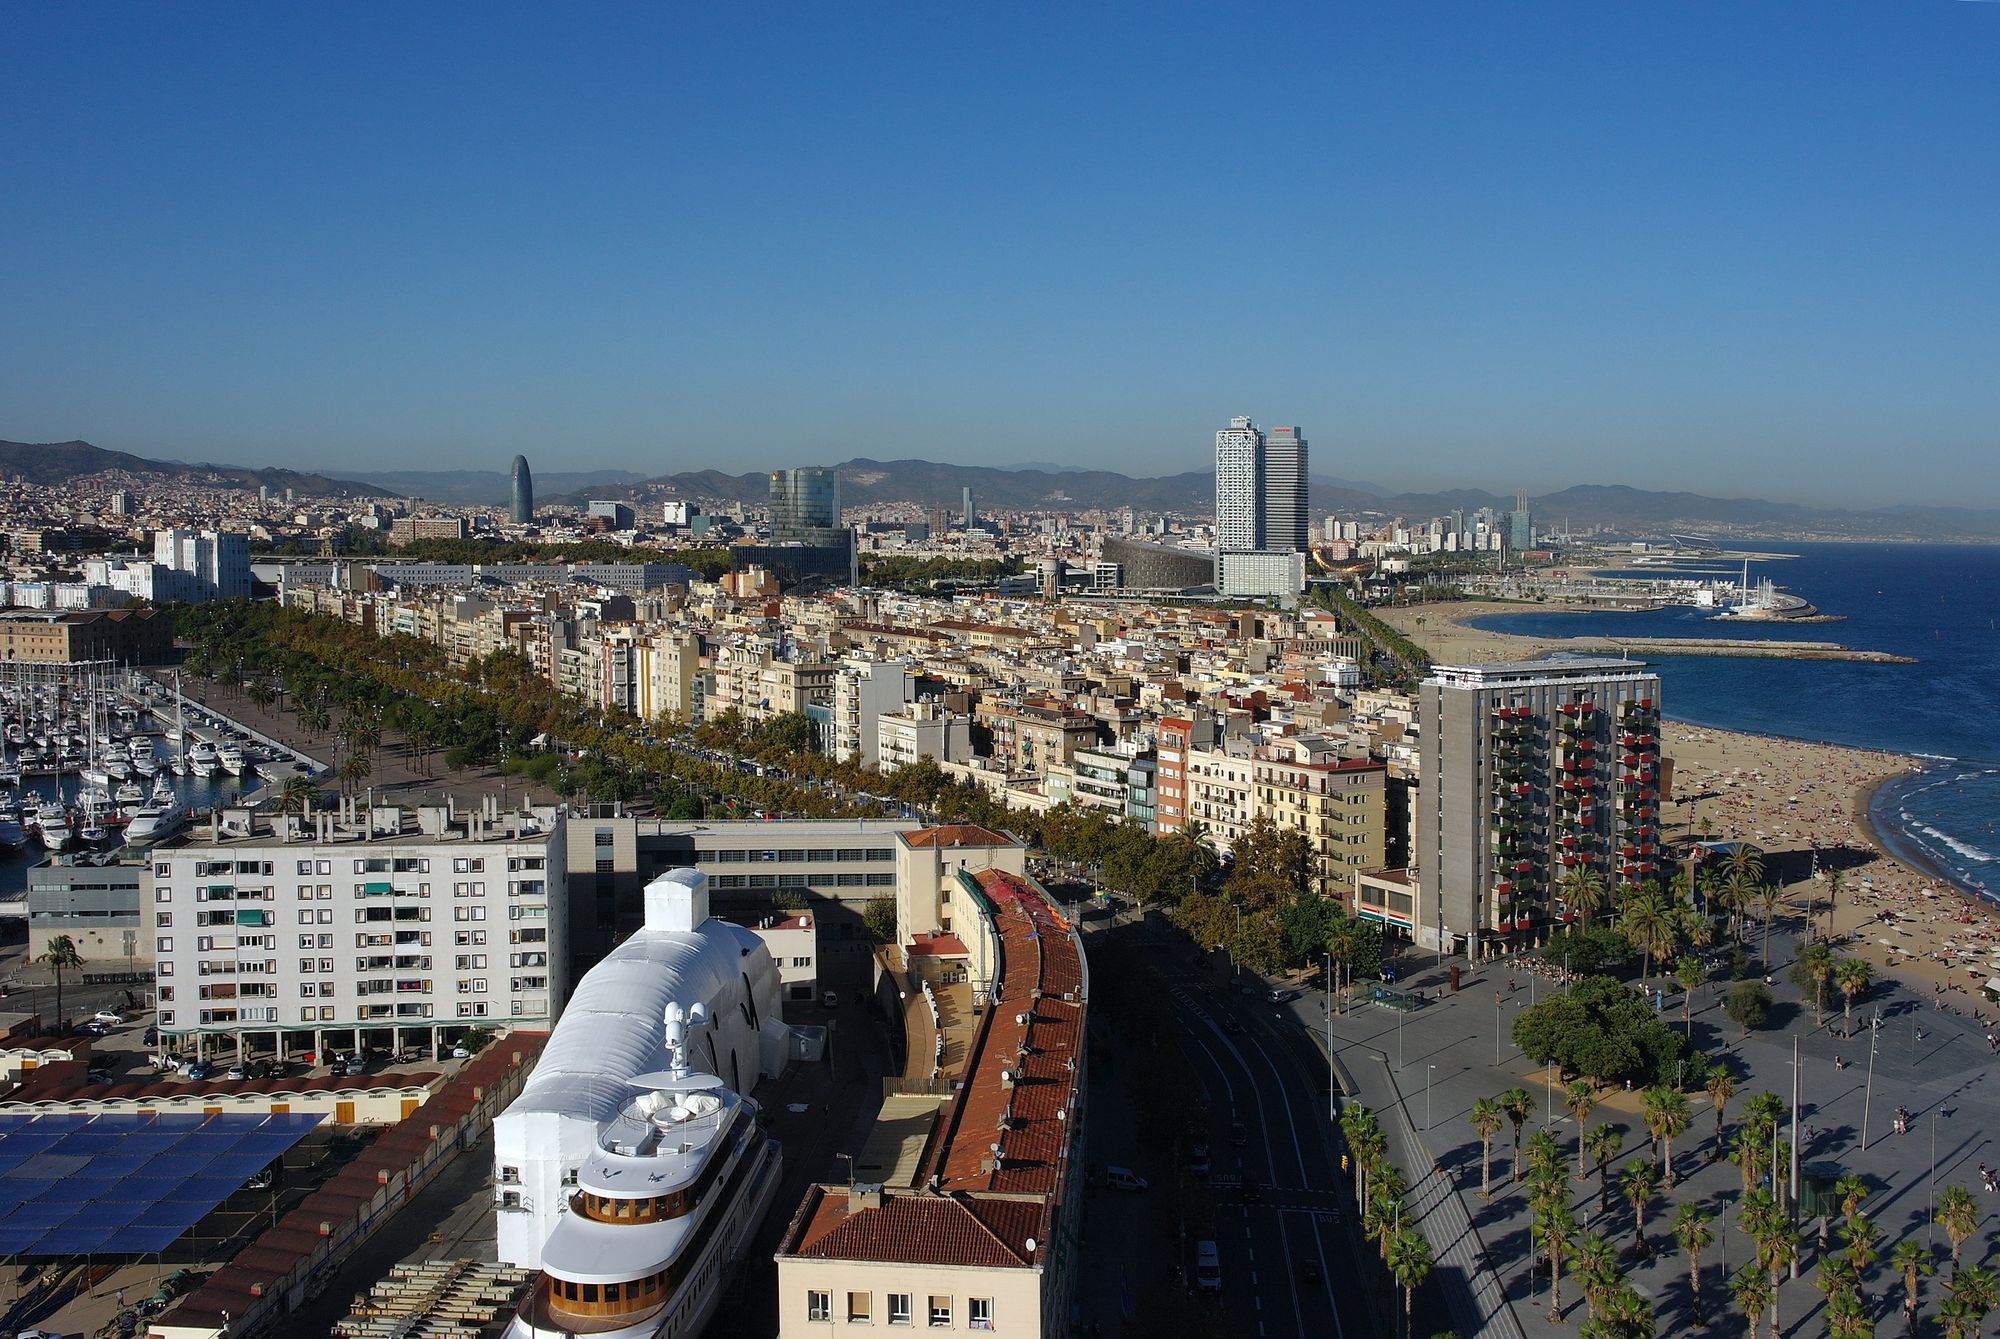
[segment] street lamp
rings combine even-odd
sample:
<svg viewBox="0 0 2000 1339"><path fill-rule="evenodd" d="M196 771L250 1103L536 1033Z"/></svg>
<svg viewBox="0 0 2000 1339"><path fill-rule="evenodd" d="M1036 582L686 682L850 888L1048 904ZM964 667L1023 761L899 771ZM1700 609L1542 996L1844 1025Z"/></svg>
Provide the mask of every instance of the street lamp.
<svg viewBox="0 0 2000 1339"><path fill-rule="evenodd" d="M1437 1067L1435 1063L1429 1063L1427 1067L1425 1094L1425 1112L1426 1118L1424 1127L1427 1132L1431 1130L1432 1126L1430 1098L1431 1094L1432 1078Z"/></svg>

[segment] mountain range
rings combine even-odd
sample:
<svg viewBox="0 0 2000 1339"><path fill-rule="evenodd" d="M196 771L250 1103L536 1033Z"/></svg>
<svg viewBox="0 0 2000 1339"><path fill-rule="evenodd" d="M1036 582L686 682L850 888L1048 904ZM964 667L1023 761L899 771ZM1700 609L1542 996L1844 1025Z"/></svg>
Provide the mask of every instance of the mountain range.
<svg viewBox="0 0 2000 1339"><path fill-rule="evenodd" d="M57 443L28 443L0 440L0 477L19 478L30 483L53 486L94 475L121 473L147 478L171 478L202 485L254 489L264 485L276 490L289 488L304 496L383 497L386 491L371 484L278 467L251 468L232 465L154 460L102 448L80 440Z"/></svg>
<svg viewBox="0 0 2000 1339"><path fill-rule="evenodd" d="M1611 485L1579 485L1529 499L1539 529L1604 529L1637 537L1662 538L1669 532L1710 531L1742 538L1859 538L1987 541L2000 538L2000 510L1926 506L1844 509ZM963 489L970 486L976 510L1115 510L1207 516L1213 511L1214 475L1206 470L1140 478L1106 470L1030 465L992 467L927 461L856 458L837 465L844 504L858 506L906 503L957 511ZM76 441L46 444L0 441L0 475L47 486L114 472L221 486L291 488L304 495L355 497L420 497L463 505L499 505L508 499L509 476L498 470L390 471L365 482L283 468L153 460ZM680 497L708 504L763 504L769 500L768 473L687 472L648 478L624 469L540 473L535 480L538 503L575 503L608 495L648 503ZM1313 517L1422 521L1458 510L1512 509L1513 497L1475 489L1390 493L1373 484L1314 478L1309 487Z"/></svg>
<svg viewBox="0 0 2000 1339"><path fill-rule="evenodd" d="M1872 509L1842 509L1672 491L1651 491L1624 485L1579 485L1529 499L1538 528L1604 529L1636 536L1662 538L1669 532L1714 530L1736 537L2000 540L2000 510L1907 506ZM1206 470L1138 478L1100 469L972 466L911 459L891 461L856 458L837 465L844 505L861 506L905 502L957 511L963 488L972 488L975 510L1114 509L1204 515L1214 512L1214 475ZM1511 511L1515 497L1475 489L1391 493L1372 484L1314 479L1308 489L1312 516L1419 520L1488 508ZM629 495L642 503L672 497L711 503L764 504L769 498L768 474L705 470L657 477L631 486Z"/></svg>

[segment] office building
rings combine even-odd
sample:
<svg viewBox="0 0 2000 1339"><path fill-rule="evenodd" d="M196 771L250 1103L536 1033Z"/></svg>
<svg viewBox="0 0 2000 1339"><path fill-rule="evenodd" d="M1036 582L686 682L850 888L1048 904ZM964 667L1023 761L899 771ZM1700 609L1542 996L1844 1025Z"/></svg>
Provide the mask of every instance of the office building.
<svg viewBox="0 0 2000 1339"><path fill-rule="evenodd" d="M1475 956L1546 935L1553 923L1574 920L1562 894L1564 876L1586 869L1600 875L1611 899L1655 877L1660 869L1660 677L1641 662L1578 658L1436 667L1418 690L1421 789L1416 796L1417 939L1427 947L1466 945Z"/></svg>
<svg viewBox="0 0 2000 1339"><path fill-rule="evenodd" d="M142 888L150 871L144 853L123 847L109 863L96 863L98 858L57 857L29 869L27 879L27 908L30 944L41 945L56 935L68 936L94 973L151 968L154 949L153 933L142 924Z"/></svg>
<svg viewBox="0 0 2000 1339"><path fill-rule="evenodd" d="M1232 418L1228 428L1216 432L1216 541L1218 550L1251 551L1263 548L1262 512L1264 451L1263 437L1246 415Z"/></svg>
<svg viewBox="0 0 2000 1339"><path fill-rule="evenodd" d="M1310 547L1311 531L1308 513L1308 444L1297 427L1281 426L1272 428L1264 441L1262 539L1259 548L1283 552L1304 552Z"/></svg>
<svg viewBox="0 0 2000 1339"><path fill-rule="evenodd" d="M1262 550L1245 552L1222 550L1216 555L1216 591L1224 599L1275 598L1288 601L1296 599L1306 583L1305 554L1295 551Z"/></svg>
<svg viewBox="0 0 2000 1339"><path fill-rule="evenodd" d="M773 545L831 546L844 542L845 534L840 525L841 511L837 474L832 468L804 467L770 472L770 538Z"/></svg>
<svg viewBox="0 0 2000 1339"><path fill-rule="evenodd" d="M1212 585L1215 580L1215 558L1212 553L1111 536L1101 541L1100 561L1117 567L1117 587L1130 591L1176 593Z"/></svg>
<svg viewBox="0 0 2000 1339"><path fill-rule="evenodd" d="M327 1034L348 1045L436 1044L444 1030L479 1020L541 1030L552 1022L567 991L565 821L555 807L503 814L492 801L471 813L442 805L275 816L244 809L219 810L208 826L153 848L148 916L158 983L158 1026L164 1039L192 1040L198 1055L252 1041L285 1056L309 1050L324 1054Z"/></svg>
<svg viewBox="0 0 2000 1339"><path fill-rule="evenodd" d="M974 511L972 489L965 485L962 489L962 519L963 529L970 531L975 528L977 518Z"/></svg>
<svg viewBox="0 0 2000 1339"><path fill-rule="evenodd" d="M628 530L633 528L636 522L635 510L628 504L612 500L590 500L586 507L586 514L591 517L606 520L612 530Z"/></svg>
<svg viewBox="0 0 2000 1339"><path fill-rule="evenodd" d="M524 455L517 455L513 460L511 472L511 496L510 519L515 524L529 524L533 522L535 511L531 470Z"/></svg>

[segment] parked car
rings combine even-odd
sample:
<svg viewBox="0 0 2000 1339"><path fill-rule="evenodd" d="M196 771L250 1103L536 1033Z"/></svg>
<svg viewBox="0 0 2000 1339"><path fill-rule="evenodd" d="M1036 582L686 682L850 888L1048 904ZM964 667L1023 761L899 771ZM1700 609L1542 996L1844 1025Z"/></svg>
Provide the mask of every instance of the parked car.
<svg viewBox="0 0 2000 1339"><path fill-rule="evenodd" d="M92 1014L93 1021L110 1025L122 1024L125 1020L122 1014L114 1010L104 1009Z"/></svg>
<svg viewBox="0 0 2000 1339"><path fill-rule="evenodd" d="M1266 1003L1278 1004L1287 1002L1295 998L1297 992L1282 988L1273 988L1266 993Z"/></svg>
<svg viewBox="0 0 2000 1339"><path fill-rule="evenodd" d="M210 1062L205 1060L192 1063L185 1071L185 1078L194 1081L205 1081L212 1077L214 1070Z"/></svg>
<svg viewBox="0 0 2000 1339"><path fill-rule="evenodd" d="M248 1065L238 1063L230 1066L225 1073L225 1079L238 1081L247 1079L250 1075Z"/></svg>
<svg viewBox="0 0 2000 1339"><path fill-rule="evenodd" d="M1108 1166L1105 1173L1105 1184L1112 1189L1130 1191L1146 1191L1149 1187L1147 1180L1124 1167L1116 1166Z"/></svg>

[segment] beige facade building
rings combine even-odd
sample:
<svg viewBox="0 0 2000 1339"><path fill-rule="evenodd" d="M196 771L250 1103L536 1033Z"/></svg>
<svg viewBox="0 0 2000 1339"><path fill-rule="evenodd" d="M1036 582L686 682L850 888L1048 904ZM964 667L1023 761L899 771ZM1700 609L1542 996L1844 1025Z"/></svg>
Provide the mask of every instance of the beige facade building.
<svg viewBox="0 0 2000 1339"><path fill-rule="evenodd" d="M1317 890L1323 895L1348 900L1356 872L1382 869L1386 860L1385 790L1387 769L1382 763L1340 758L1329 741L1316 737L1278 738L1255 750L1250 763L1253 783L1252 814L1267 814L1278 828L1301 831L1312 846L1316 864Z"/></svg>

